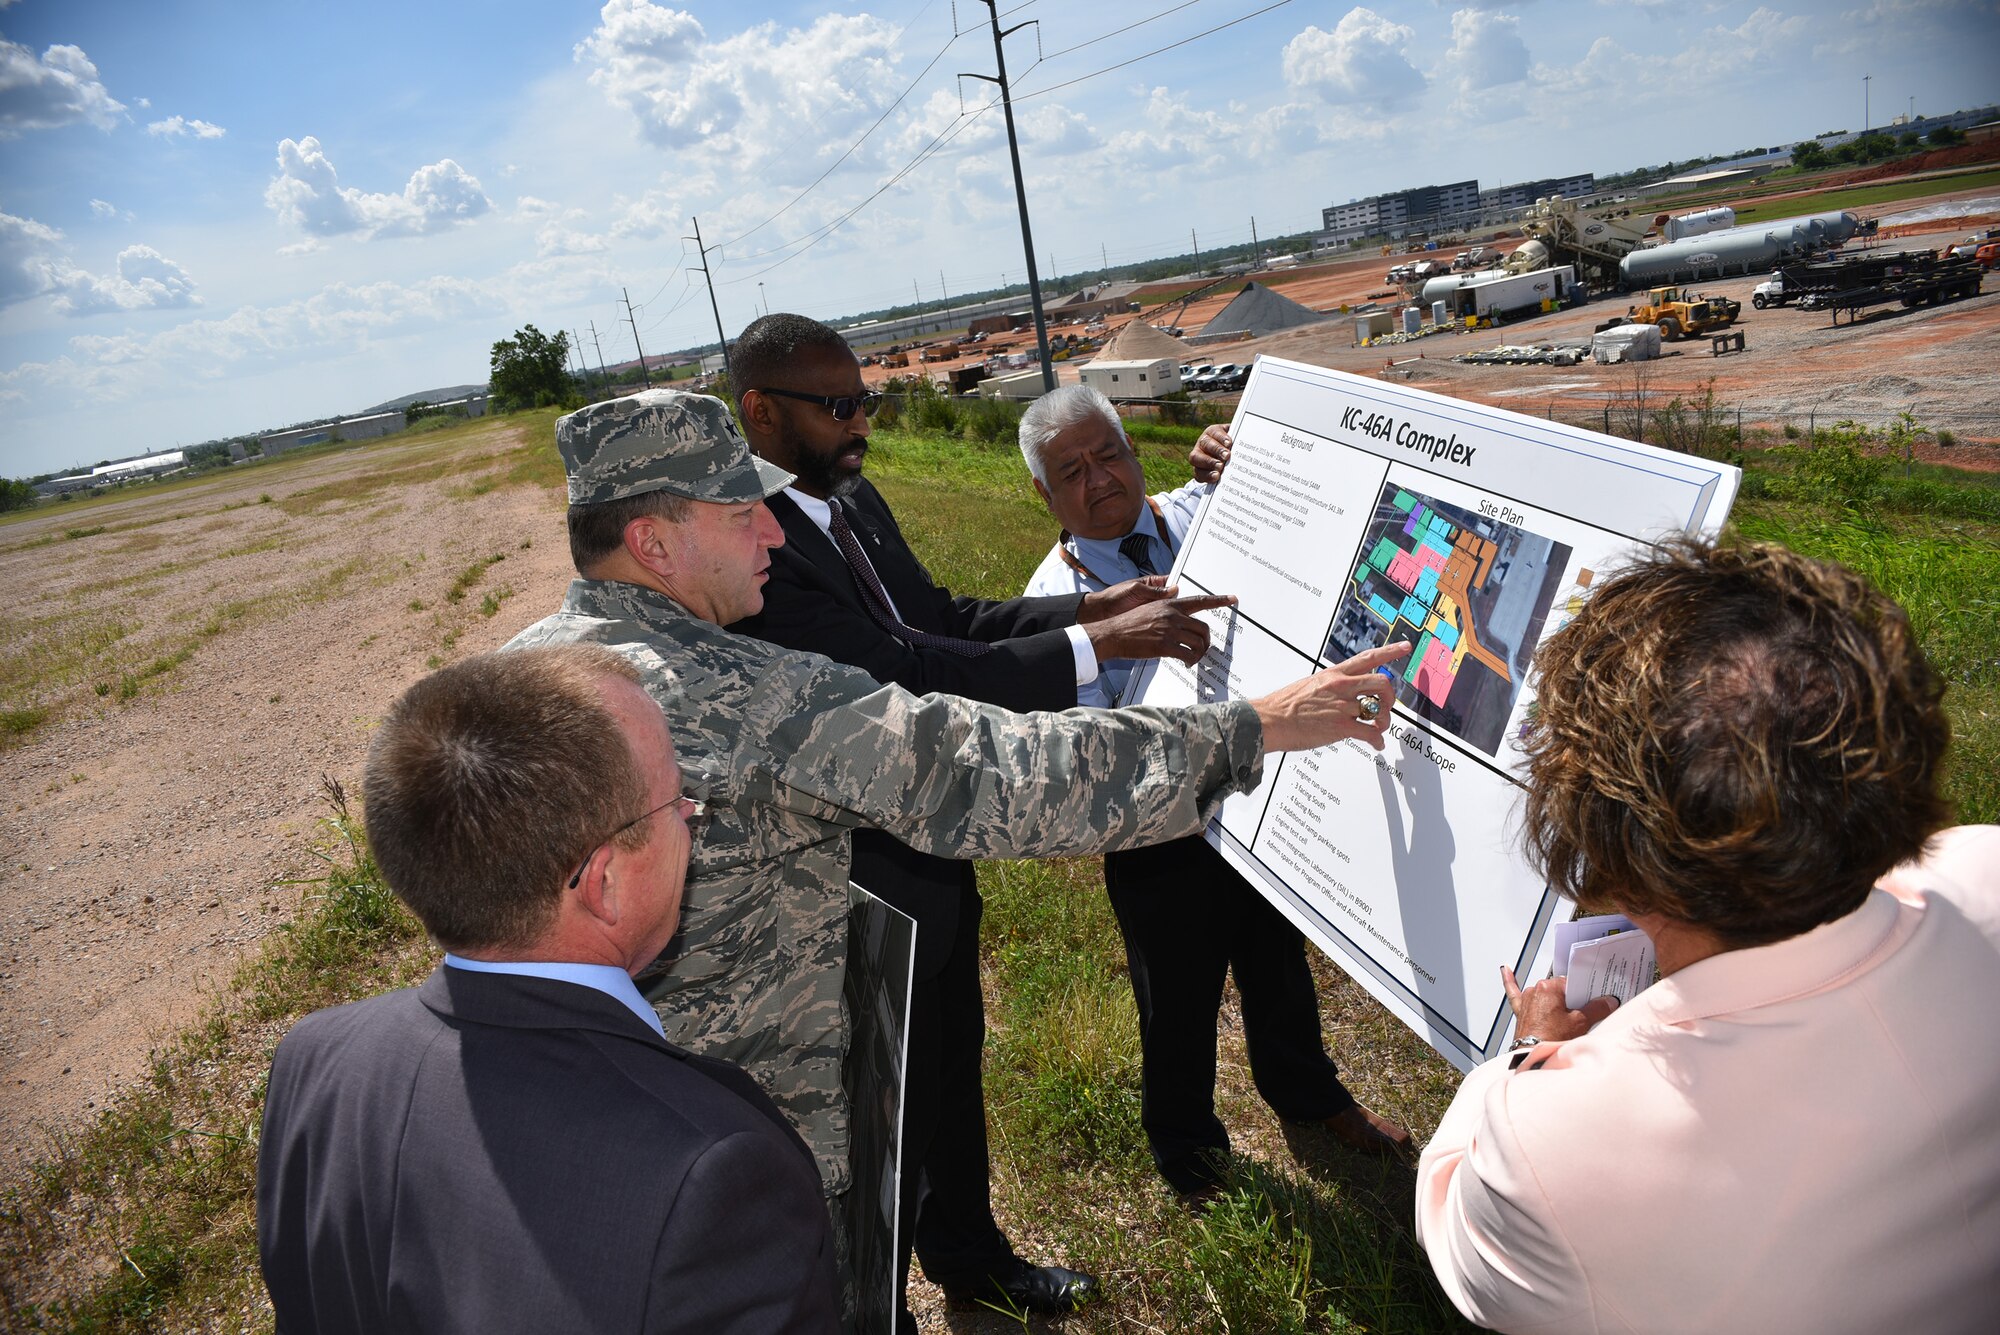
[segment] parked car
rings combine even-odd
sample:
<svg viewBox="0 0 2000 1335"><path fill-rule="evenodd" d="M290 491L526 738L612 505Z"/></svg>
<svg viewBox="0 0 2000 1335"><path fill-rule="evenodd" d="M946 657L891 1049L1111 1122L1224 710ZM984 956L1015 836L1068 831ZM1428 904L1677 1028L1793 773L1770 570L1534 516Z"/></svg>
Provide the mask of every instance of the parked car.
<svg viewBox="0 0 2000 1335"><path fill-rule="evenodd" d="M1990 270L2000 263L2000 240L1982 244L1975 253L1975 258L1983 270Z"/></svg>
<svg viewBox="0 0 2000 1335"><path fill-rule="evenodd" d="M1220 368L1212 364L1197 367L1192 377L1187 383L1187 387L1194 390L1212 390L1217 388L1217 376Z"/></svg>
<svg viewBox="0 0 2000 1335"><path fill-rule="evenodd" d="M1179 368L1179 377L1184 387L1195 377L1198 368L1191 364L1182 363Z"/></svg>
<svg viewBox="0 0 2000 1335"><path fill-rule="evenodd" d="M1249 368L1233 363L1228 363L1217 366L1213 386L1216 390L1232 390L1241 389L1247 382Z"/></svg>

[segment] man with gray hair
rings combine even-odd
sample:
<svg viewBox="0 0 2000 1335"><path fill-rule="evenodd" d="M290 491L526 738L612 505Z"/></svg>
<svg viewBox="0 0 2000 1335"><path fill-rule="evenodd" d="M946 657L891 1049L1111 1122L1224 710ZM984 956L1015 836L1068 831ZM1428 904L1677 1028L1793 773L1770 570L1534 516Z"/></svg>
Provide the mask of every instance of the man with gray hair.
<svg viewBox="0 0 2000 1335"><path fill-rule="evenodd" d="M559 611L515 637L514 646L578 641L602 644L629 658L670 718L690 792L707 803L711 820L695 844L679 936L639 981L676 1042L742 1063L784 1109L815 1152L828 1195L849 1190L849 1095L840 1082L848 1028L841 1001L851 831L867 825L887 830L914 848L952 856L1031 857L1158 841L1195 831L1228 793L1256 786L1265 749L1298 750L1354 738L1379 749L1384 725L1362 714L1374 667L1406 653L1405 646L1374 651L1260 699L1165 710L1020 715L950 696L919 696L823 658L725 632L721 625L759 611L771 551L783 538L763 500L792 478L752 454L723 403L704 396L655 391L586 407L556 424L569 481L571 548L579 573Z"/></svg>
<svg viewBox="0 0 2000 1335"><path fill-rule="evenodd" d="M762 612L729 628L798 651L824 655L916 693L942 692L1023 712L1073 709L1104 661L1172 654L1194 663L1207 648L1207 627L1194 613L1228 603L1228 598L1174 599L1158 580L1135 580L1102 592L995 601L958 595L937 583L909 543L889 502L865 477L877 395L867 390L856 355L839 331L802 315L779 311L751 322L736 341L732 363L741 426L757 456L796 477L767 503L786 537L771 563ZM983 907L973 861L930 856L879 830L858 830L852 841L852 878L918 924L902 1126L904 1243L952 1305L1000 1301L1017 1310L1060 1313L1081 1305L1096 1287L1095 1277L1062 1265L1037 1264L1018 1254L993 1212L982 1064L986 1032L978 952Z"/></svg>
<svg viewBox="0 0 2000 1335"><path fill-rule="evenodd" d="M1372 1154L1397 1154L1408 1148L1409 1133L1356 1103L1323 1047L1316 992L1300 931L1198 835L1158 846L1111 852L1104 861L1107 890L1124 938L1142 1038L1142 1120L1157 1166L1169 1185L1186 1198L1201 1198L1223 1183L1230 1138L1214 1110L1217 1016L1227 975L1233 971L1242 1000L1243 1027L1254 1081L1268 1104L1287 1122L1320 1125L1341 1144ZM1208 428L1191 458L1198 479L1172 492L1148 498L1139 462L1113 404L1095 388L1063 386L1031 404L1019 426L1020 445L1037 491L1064 531L1027 586L1028 596L1095 590L1139 575L1169 572L1198 510L1226 460L1230 438L1222 426ZM1088 703L1113 704L1135 665L1111 662Z"/></svg>

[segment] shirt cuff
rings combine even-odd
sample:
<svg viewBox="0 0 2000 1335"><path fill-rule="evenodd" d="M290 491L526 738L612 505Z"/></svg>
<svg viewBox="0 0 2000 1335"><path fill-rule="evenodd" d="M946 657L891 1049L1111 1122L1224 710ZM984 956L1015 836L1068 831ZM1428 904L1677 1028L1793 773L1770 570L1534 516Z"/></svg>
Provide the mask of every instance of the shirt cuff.
<svg viewBox="0 0 2000 1335"><path fill-rule="evenodd" d="M1087 633L1081 625L1073 624L1065 628L1070 640L1074 660L1076 685L1080 687L1087 686L1097 679L1100 669L1096 655Z"/></svg>

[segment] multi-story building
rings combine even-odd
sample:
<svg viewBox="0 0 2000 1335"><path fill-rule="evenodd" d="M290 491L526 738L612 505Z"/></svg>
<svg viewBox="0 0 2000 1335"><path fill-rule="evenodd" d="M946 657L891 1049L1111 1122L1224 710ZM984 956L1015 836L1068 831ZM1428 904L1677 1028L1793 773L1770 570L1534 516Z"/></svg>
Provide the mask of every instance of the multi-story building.
<svg viewBox="0 0 2000 1335"><path fill-rule="evenodd" d="M1532 205L1538 199L1555 197L1566 198L1584 198L1595 190L1594 173L1585 173L1565 178L1546 178L1496 186L1479 192L1478 213L1483 218L1493 217Z"/></svg>
<svg viewBox="0 0 2000 1335"><path fill-rule="evenodd" d="M1527 206L1539 198L1553 196L1580 198L1594 191L1594 174L1586 173L1565 178L1547 178L1480 190L1476 179L1376 195L1323 209L1321 244L1335 244L1363 236L1378 235L1398 238L1409 233L1464 226Z"/></svg>
<svg viewBox="0 0 2000 1335"><path fill-rule="evenodd" d="M1326 240L1341 241L1368 235L1400 236L1412 231L1450 225L1475 215L1480 195L1476 179L1382 194L1323 209L1323 227Z"/></svg>

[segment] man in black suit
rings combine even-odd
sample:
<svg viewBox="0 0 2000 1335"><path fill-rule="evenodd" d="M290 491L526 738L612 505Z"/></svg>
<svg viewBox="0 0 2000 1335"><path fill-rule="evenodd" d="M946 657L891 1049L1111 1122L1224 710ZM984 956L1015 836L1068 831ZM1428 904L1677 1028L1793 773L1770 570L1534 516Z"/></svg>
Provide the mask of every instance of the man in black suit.
<svg viewBox="0 0 2000 1335"><path fill-rule="evenodd" d="M423 679L392 708L371 749L364 785L369 840L389 885L449 953L423 985L306 1016L278 1046L269 1083L258 1167L257 1216L262 1267L281 1332L465 1331L827 1332L839 1328L830 1227L810 1154L772 1103L740 1069L671 1046L630 976L658 956L676 930L697 803L686 797L664 718L627 662L605 649L580 645L480 656Z"/></svg>
<svg viewBox="0 0 2000 1335"><path fill-rule="evenodd" d="M835 330L801 316L777 313L751 323L731 352L744 432L759 456L796 475L793 485L766 501L787 539L773 552L762 612L729 627L790 648L817 652L919 693L942 691L1020 711L1071 709L1102 661L1171 655L1193 663L1207 650L1206 624L1190 614L1228 599L1172 600L1158 582L1136 580L1093 594L994 602L954 596L930 580L879 493L861 475L877 396L865 391L856 357ZM1061 1267L1032 1265L1017 1256L992 1216L981 1072L984 1023L977 954L981 905L972 864L919 853L876 830L854 836L852 879L916 919L918 930L904 1121L902 1231L906 1253L912 1244L927 1274L956 1305L984 1301L1042 1313L1072 1310L1095 1290L1094 1277Z"/></svg>

